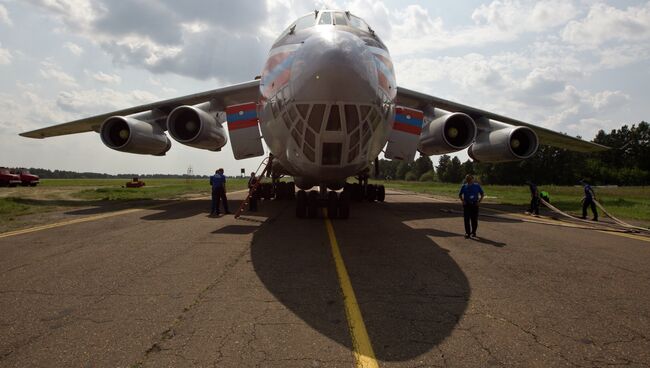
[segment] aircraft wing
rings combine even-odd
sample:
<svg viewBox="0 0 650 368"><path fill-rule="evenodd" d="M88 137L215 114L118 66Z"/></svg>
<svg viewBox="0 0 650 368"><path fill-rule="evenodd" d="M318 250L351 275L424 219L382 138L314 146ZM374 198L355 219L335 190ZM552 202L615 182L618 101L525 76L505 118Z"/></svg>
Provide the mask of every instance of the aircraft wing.
<svg viewBox="0 0 650 368"><path fill-rule="evenodd" d="M87 132L93 131L98 132L102 123L108 118L112 116L124 116L149 111L156 111L161 113L161 116L166 116L175 108L182 105L193 105L209 101L215 101L225 107L231 105L259 100L259 79L247 82L229 86L213 90L138 106L98 115L40 129L22 133L20 135L25 137L34 138L42 138Z"/></svg>
<svg viewBox="0 0 650 368"><path fill-rule="evenodd" d="M570 136L518 120L483 110L443 99L400 87L397 87L397 104L402 106L414 108L422 110L425 106L430 105L436 108L452 112L461 112L466 114L474 119L479 130L488 130L484 120L479 118L485 118L494 120L515 126L523 126L531 128L538 136L541 144L570 150L580 152L595 152L607 150L609 147Z"/></svg>

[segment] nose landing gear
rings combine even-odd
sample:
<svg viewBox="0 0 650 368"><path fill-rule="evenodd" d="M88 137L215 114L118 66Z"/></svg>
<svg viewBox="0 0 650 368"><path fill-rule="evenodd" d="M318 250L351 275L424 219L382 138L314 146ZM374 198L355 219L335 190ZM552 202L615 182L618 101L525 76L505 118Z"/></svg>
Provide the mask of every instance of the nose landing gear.
<svg viewBox="0 0 650 368"><path fill-rule="evenodd" d="M307 192L303 190L299 190L296 194L296 216L299 218L315 218L319 217L319 211L322 207L327 209L327 217L331 219L337 218L342 219L348 219L350 212L350 194L346 189L340 192L332 191L328 191L325 189L320 193L314 190Z"/></svg>

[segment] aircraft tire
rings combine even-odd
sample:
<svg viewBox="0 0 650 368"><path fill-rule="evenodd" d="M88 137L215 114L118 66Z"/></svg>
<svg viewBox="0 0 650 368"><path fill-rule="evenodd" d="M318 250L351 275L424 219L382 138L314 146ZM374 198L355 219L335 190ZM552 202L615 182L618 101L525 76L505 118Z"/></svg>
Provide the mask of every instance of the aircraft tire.
<svg viewBox="0 0 650 368"><path fill-rule="evenodd" d="M287 186L287 197L290 201L291 200L295 199L296 194L295 191L295 183L293 182L289 182Z"/></svg>
<svg viewBox="0 0 650 368"><path fill-rule="evenodd" d="M305 191L303 190L299 190L296 196L296 216L299 218L305 218L307 214L307 195Z"/></svg>
<svg viewBox="0 0 650 368"><path fill-rule="evenodd" d="M354 199L355 200L360 202L364 200L363 187L358 183L354 183L352 189L352 196Z"/></svg>
<svg viewBox="0 0 650 368"><path fill-rule="evenodd" d="M277 200L281 200L286 199L287 195L287 183L283 182L279 182L276 184L275 199Z"/></svg>
<svg viewBox="0 0 650 368"><path fill-rule="evenodd" d="M307 199L307 214L309 218L314 218L318 217L319 202L318 193L318 192L313 190L309 192Z"/></svg>
<svg viewBox="0 0 650 368"><path fill-rule="evenodd" d="M377 188L376 186L372 184L368 184L367 187L366 195L366 199L370 202L374 202L377 198Z"/></svg>
<svg viewBox="0 0 650 368"><path fill-rule="evenodd" d="M350 210L350 192L346 191L343 191L340 195L338 199L338 217L341 219L345 219L349 218Z"/></svg>
<svg viewBox="0 0 650 368"><path fill-rule="evenodd" d="M327 208L328 218L332 219L337 218L338 207L338 203L339 199L337 193L334 191L330 191L328 194Z"/></svg>
<svg viewBox="0 0 650 368"><path fill-rule="evenodd" d="M385 198L385 189L384 185L378 185L377 188L377 201L382 202L384 202Z"/></svg>

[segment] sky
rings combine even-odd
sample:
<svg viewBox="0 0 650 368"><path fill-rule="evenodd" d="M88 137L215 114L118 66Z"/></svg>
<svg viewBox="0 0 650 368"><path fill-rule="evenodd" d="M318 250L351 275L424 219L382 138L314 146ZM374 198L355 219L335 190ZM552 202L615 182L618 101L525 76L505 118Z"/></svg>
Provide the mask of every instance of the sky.
<svg viewBox="0 0 650 368"><path fill-rule="evenodd" d="M202 151L172 141L172 149L163 157L128 154L106 148L96 132L38 140L19 137L18 133L149 102L191 94L253 79L260 73L272 42L296 17L319 8L345 9L365 19L384 41L394 61L398 85L498 113L558 131L591 140L600 129L609 130L650 120L650 1L612 1L566 0L423 1L367 0L339 1L250 0L244 1L200 0L0 0L0 166L117 173L152 173L185 174L191 165L195 174L210 174L218 166L233 175L256 168L262 158L235 161L229 144L220 152Z"/></svg>

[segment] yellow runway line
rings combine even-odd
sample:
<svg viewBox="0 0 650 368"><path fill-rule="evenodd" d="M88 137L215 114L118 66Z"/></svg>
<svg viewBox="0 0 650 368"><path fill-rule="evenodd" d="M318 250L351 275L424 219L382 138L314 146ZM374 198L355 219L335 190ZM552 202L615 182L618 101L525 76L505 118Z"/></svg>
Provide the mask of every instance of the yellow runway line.
<svg viewBox="0 0 650 368"><path fill-rule="evenodd" d="M615 235L623 237L642 241L646 242L650 242L650 237L643 236L627 233L613 232L598 230L600 232L612 235Z"/></svg>
<svg viewBox="0 0 650 368"><path fill-rule="evenodd" d="M325 218L325 222L338 277L344 300L345 310L353 346L354 354L357 368L377 368L379 367L369 338L355 294L336 239L333 226L327 215L326 209L324 210Z"/></svg>

